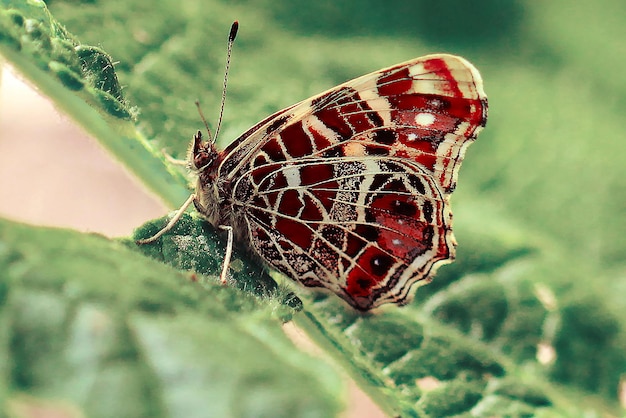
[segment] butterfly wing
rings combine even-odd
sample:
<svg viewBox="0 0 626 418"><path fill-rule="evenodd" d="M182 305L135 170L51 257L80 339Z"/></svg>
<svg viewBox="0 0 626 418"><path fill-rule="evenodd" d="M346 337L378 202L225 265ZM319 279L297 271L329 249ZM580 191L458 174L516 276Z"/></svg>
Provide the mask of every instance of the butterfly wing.
<svg viewBox="0 0 626 418"><path fill-rule="evenodd" d="M407 301L412 283L430 277L438 265L453 258L455 243L451 228L451 215L448 198L455 186L457 174L466 148L486 123L487 103L478 71L464 59L448 55L431 55L400 64L350 81L271 116L248 131L224 151L218 175L229 183L231 210L245 226L252 248L273 267L308 286L326 287L336 293L357 309L367 310L385 303Z"/></svg>

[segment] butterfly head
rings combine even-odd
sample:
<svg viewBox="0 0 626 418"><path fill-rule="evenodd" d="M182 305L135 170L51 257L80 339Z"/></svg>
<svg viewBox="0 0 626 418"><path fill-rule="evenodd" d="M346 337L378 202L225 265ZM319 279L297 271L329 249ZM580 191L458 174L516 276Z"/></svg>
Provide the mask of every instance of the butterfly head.
<svg viewBox="0 0 626 418"><path fill-rule="evenodd" d="M219 155L214 143L211 141L203 141L201 131L198 131L194 136L189 152L188 159L189 168L194 171L198 172L202 172L213 167L217 162Z"/></svg>

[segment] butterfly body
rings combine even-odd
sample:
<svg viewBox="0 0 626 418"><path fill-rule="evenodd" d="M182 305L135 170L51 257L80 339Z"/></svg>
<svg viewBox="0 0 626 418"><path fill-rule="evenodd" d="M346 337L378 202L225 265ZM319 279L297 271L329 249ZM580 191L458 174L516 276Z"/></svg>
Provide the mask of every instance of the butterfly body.
<svg viewBox="0 0 626 418"><path fill-rule="evenodd" d="M478 71L464 59L449 55L430 55L360 77L276 113L254 126L222 151L196 134L190 153L190 165L198 174L195 203L197 209L212 225L232 227L236 243L243 245L268 265L306 286L325 288L335 293L355 308L365 311L386 303L404 303L410 299L412 285L417 281L430 279L439 265L453 259L456 244L452 231L452 216L449 200L465 150L486 123L487 103Z"/></svg>

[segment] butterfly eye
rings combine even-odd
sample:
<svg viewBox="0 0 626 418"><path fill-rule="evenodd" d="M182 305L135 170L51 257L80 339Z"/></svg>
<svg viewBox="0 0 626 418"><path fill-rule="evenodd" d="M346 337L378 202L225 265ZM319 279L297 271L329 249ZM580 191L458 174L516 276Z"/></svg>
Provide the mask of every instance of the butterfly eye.
<svg viewBox="0 0 626 418"><path fill-rule="evenodd" d="M199 170L203 170L211 166L215 162L217 157L217 153L212 144L205 144L199 149L194 153L193 162L195 169Z"/></svg>

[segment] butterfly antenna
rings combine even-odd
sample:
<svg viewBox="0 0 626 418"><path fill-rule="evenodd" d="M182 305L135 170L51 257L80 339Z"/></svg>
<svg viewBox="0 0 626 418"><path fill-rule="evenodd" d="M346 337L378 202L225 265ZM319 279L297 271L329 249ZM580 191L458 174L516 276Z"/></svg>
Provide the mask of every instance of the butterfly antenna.
<svg viewBox="0 0 626 418"><path fill-rule="evenodd" d="M239 24L236 20L232 25L230 31L228 39L227 53L227 57L224 78L222 96L220 109L219 116L214 138L213 139L213 144L217 139L222 121L225 103L227 87L228 75L229 71L232 52L232 47L237 34Z"/></svg>
<svg viewBox="0 0 626 418"><path fill-rule="evenodd" d="M203 113L200 104L199 100L196 100L195 103L198 112L204 124L207 131L208 137L208 141L211 142L213 137L210 130L209 126Z"/></svg>

